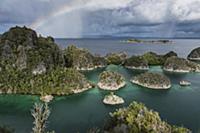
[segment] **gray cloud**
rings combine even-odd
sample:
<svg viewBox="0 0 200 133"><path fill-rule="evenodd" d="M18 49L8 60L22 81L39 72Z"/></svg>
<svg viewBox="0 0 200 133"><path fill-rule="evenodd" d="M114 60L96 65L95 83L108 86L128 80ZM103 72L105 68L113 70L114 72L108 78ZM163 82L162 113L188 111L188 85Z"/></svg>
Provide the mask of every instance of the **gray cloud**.
<svg viewBox="0 0 200 133"><path fill-rule="evenodd" d="M3 32L11 26L16 25L25 25L32 26L40 33L44 35L52 35L56 37L72 37L109 36L130 36L153 37L177 37L181 36L196 37L200 36L200 0L130 0L0 0L0 32Z"/></svg>

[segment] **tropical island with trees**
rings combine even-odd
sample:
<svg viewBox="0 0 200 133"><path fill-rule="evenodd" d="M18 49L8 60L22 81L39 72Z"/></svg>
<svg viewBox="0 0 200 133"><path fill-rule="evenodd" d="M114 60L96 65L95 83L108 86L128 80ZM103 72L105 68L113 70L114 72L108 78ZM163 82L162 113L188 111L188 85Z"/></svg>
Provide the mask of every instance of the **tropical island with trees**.
<svg viewBox="0 0 200 133"><path fill-rule="evenodd" d="M143 70L147 71L151 65L159 65L165 72L200 72L200 65L192 61L198 60L200 56L200 48L195 49L188 55L188 59L179 58L176 53L172 51L164 55L159 55L153 52L149 52L142 55L133 55L129 57L126 53L112 53L108 54L104 57L91 54L87 49L79 48L73 45L63 49L59 48L52 37L46 37L38 36L36 32L26 27L19 27L17 26L4 33L0 37L0 94L12 94L35 95L41 96L42 101L50 102L54 96L61 96L84 92L97 86L101 89L115 91L127 85L125 79L121 73L110 71L104 71L100 74L98 83L96 84L88 80L82 71L91 71L100 68L106 68L107 65L114 64L130 69ZM109 133L110 132L117 133L117 131L136 133L162 132L163 133L190 133L190 130L182 127L171 126L167 122L162 121L158 113L149 109L140 103L133 102L129 107L120 109L111 114L111 122L102 130ZM147 72L134 76L131 82L140 86L153 89L169 89L171 86L171 81L167 76L152 72ZM33 115L36 121L40 120L35 115L39 115L46 118L42 120L47 120L49 115L47 102L45 105L35 105L35 111L39 111L40 113L33 112ZM124 103L123 99L113 93L105 96L104 103L106 103L112 99L117 102L113 104ZM45 130L38 132L39 127L45 128L45 125L41 126L35 125L34 133L44 133ZM42 115L43 111L46 110L47 112L46 116ZM0 127L0 131L6 129L4 127Z"/></svg>

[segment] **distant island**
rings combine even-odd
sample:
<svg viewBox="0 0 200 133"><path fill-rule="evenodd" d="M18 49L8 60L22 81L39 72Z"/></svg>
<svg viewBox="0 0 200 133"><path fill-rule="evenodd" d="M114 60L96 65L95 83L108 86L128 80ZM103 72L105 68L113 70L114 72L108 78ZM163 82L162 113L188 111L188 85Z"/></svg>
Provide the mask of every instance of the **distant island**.
<svg viewBox="0 0 200 133"><path fill-rule="evenodd" d="M173 42L173 41L165 39L157 40L149 40L135 39L129 39L122 42L129 43L133 43L131 44L138 43L136 44L141 43L146 43L159 44L172 44Z"/></svg>

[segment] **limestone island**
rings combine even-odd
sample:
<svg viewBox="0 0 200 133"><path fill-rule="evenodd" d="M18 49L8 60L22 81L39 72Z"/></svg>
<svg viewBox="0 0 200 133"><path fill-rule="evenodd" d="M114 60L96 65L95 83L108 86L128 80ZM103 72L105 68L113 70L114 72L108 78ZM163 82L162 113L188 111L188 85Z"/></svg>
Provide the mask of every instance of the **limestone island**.
<svg viewBox="0 0 200 133"><path fill-rule="evenodd" d="M167 58L171 57L175 57L173 56L177 57L177 53L173 52L175 51L171 51L163 55L157 54L153 52L149 52L145 53L142 55L141 54L141 58L147 62L149 66L150 65L163 65L167 59Z"/></svg>
<svg viewBox="0 0 200 133"><path fill-rule="evenodd" d="M97 68L102 68L106 66L107 65L106 60L102 57L98 55L92 55L87 49L79 48L75 47L77 46L72 45L70 46L66 49L64 51L64 55L67 66L67 67L71 67L76 69L77 70L86 71L93 70Z"/></svg>
<svg viewBox="0 0 200 133"><path fill-rule="evenodd" d="M191 52L188 56L187 58L190 60L195 61L200 61L200 47L196 48L193 50Z"/></svg>
<svg viewBox="0 0 200 133"><path fill-rule="evenodd" d="M163 70L168 72L183 73L196 72L200 72L200 65L194 62L192 62L186 59L182 58L175 57L171 57L167 59L163 67Z"/></svg>
<svg viewBox="0 0 200 133"><path fill-rule="evenodd" d="M111 92L110 94L105 96L103 100L103 103L106 104L112 105L123 104L124 102L123 98L122 98L118 96L113 94L115 93Z"/></svg>
<svg viewBox="0 0 200 133"><path fill-rule="evenodd" d="M171 87L171 83L168 77L165 76L157 73L145 72L147 73L144 73L134 77L131 81L133 83L147 88L154 89L169 89Z"/></svg>
<svg viewBox="0 0 200 133"><path fill-rule="evenodd" d="M126 84L124 77L120 74L116 72L110 71L105 71L101 73L99 77L99 81L98 84L97 84L100 89L106 90L110 90L112 91L117 90L125 86Z"/></svg>
<svg viewBox="0 0 200 133"><path fill-rule="evenodd" d="M86 55L89 56L89 53L81 51L82 52L74 52L75 47L71 46L64 50L60 49L52 37L47 37L37 36L37 33L33 30L26 27L13 27L8 31L2 34L0 40L0 93L5 94L24 94L46 96L46 95L67 95L81 92L89 89L93 87L93 84L86 79L85 75L76 70L72 65L79 64L85 67L83 62L88 64L92 59L93 66L99 67L104 65L103 59L100 57L91 57L91 60L85 60ZM79 63L74 56L77 56L77 54L81 54L83 59ZM51 99L50 96L45 97L40 98L48 101ZM72 52L70 51L72 48ZM85 55L83 53L87 53ZM74 58L68 58L72 57Z"/></svg>
<svg viewBox="0 0 200 133"><path fill-rule="evenodd" d="M126 60L125 59L124 67L129 69L138 70L148 70L149 69L148 62L142 59L142 57L138 56L133 56L131 57Z"/></svg>
<svg viewBox="0 0 200 133"><path fill-rule="evenodd" d="M125 59L129 56L124 52L119 52L121 53L110 53L105 56L105 58L107 62L108 65L112 64L116 65L120 65L124 63Z"/></svg>

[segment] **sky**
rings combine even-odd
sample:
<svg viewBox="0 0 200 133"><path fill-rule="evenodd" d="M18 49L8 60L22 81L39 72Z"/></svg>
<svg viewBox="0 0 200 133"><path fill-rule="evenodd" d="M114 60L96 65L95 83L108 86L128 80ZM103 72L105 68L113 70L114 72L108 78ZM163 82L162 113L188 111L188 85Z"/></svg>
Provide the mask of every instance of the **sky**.
<svg viewBox="0 0 200 133"><path fill-rule="evenodd" d="M59 38L68 38L91 37L160 37L164 38L177 37L200 37L200 0L0 0L0 34L8 30L9 28L17 25L30 27L35 30L40 34L47 36L48 35Z"/></svg>

